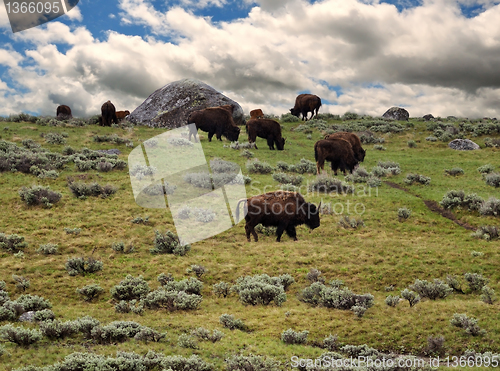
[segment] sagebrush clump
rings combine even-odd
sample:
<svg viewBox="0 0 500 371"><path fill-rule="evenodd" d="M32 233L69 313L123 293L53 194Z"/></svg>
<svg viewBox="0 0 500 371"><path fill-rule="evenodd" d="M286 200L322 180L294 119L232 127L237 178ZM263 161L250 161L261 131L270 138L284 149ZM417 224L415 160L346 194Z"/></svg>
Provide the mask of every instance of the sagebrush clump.
<svg viewBox="0 0 500 371"><path fill-rule="evenodd" d="M456 327L463 328L467 334L474 336L483 335L487 332L480 328L478 324L477 325L478 320L472 317L469 317L464 313L461 314L455 313L450 321L451 325Z"/></svg>
<svg viewBox="0 0 500 371"><path fill-rule="evenodd" d="M190 251L191 247L189 244L183 244L179 237L172 232L168 230L163 234L155 229L154 248L149 250L153 254L171 254L183 256L187 254Z"/></svg>
<svg viewBox="0 0 500 371"><path fill-rule="evenodd" d="M91 284L78 289L77 287L76 292L79 294L83 296L85 301L90 302L95 298L97 298L104 290L97 284Z"/></svg>
<svg viewBox="0 0 500 371"><path fill-rule="evenodd" d="M37 185L33 185L31 188L23 187L19 190L19 195L22 200L29 206L44 205L44 207L48 208L52 207L55 203L59 202L62 197L62 193L51 191L49 187L45 187Z"/></svg>
<svg viewBox="0 0 500 371"><path fill-rule="evenodd" d="M416 279L414 283L408 287L413 290L419 294L421 298L428 298L431 300L435 300L439 298L444 298L451 294L453 290L449 285L438 279L436 279L432 282Z"/></svg>
<svg viewBox="0 0 500 371"><path fill-rule="evenodd" d="M0 233L0 248L7 251L11 253L17 253L21 251L27 247L28 246L27 242L24 241L24 237L16 234L7 235L3 233Z"/></svg>
<svg viewBox="0 0 500 371"><path fill-rule="evenodd" d="M150 291L148 283L144 279L141 275L135 278L131 275L127 275L125 279L111 289L110 293L115 300L119 301L123 300L128 301L136 299L137 300L143 299Z"/></svg>
<svg viewBox="0 0 500 371"><path fill-rule="evenodd" d="M286 344L304 344L307 342L307 338L309 333L309 331L305 330L306 331L297 332L290 328L290 329L283 331L281 335L281 340Z"/></svg>
<svg viewBox="0 0 500 371"><path fill-rule="evenodd" d="M76 258L68 258L67 263L66 261L65 267L67 271L70 276L75 276L79 274L84 275L97 272L103 269L103 262L97 260L92 257L78 257Z"/></svg>
<svg viewBox="0 0 500 371"><path fill-rule="evenodd" d="M233 315L226 314L222 314L219 318L219 321L222 326L231 330L233 330L237 329L242 331L246 331L247 329L246 325L245 325L241 319L235 319Z"/></svg>
<svg viewBox="0 0 500 371"><path fill-rule="evenodd" d="M274 302L277 306L281 306L286 301L287 297L285 291L295 280L289 275L284 275L277 277L271 277L265 274L260 275L239 277L236 282L236 284L232 286L231 291L236 292L239 296L241 302L246 305L268 305Z"/></svg>

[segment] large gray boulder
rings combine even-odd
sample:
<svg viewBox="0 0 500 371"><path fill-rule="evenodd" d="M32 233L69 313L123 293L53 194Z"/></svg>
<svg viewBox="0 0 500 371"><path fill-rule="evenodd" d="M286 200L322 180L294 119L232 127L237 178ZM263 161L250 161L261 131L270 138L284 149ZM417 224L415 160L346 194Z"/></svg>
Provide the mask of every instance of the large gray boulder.
<svg viewBox="0 0 500 371"><path fill-rule="evenodd" d="M213 88L206 84L200 81L192 79L182 79L168 84L152 93L147 99L128 116L128 121L138 125L146 125L152 127L162 127L171 129L186 125L188 116L191 112L209 107L225 105L234 105L233 115L233 119L236 125L244 125L244 114L240 105L236 102L218 92Z"/></svg>
<svg viewBox="0 0 500 371"><path fill-rule="evenodd" d="M393 107L389 109L381 116L384 118L394 120L402 121L406 121L409 119L409 115L408 111L403 108L397 107Z"/></svg>
<svg viewBox="0 0 500 371"><path fill-rule="evenodd" d="M468 150L475 150L480 149L480 146L468 139L455 139L450 142L448 146L451 148L455 150L463 150L461 151Z"/></svg>

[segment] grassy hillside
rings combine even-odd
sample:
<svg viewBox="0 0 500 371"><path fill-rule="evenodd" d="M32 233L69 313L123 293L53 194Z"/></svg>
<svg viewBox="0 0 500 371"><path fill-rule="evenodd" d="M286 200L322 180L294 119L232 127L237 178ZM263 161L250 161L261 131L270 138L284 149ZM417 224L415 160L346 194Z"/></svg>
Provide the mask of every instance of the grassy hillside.
<svg viewBox="0 0 500 371"><path fill-rule="evenodd" d="M476 151L453 151L442 141L426 141L433 133L427 122L412 118L409 123L401 122L402 132L375 132L385 150L375 150L373 144L364 144L367 154L362 166L369 172L380 161L392 161L400 164L401 174L383 177L380 187L369 188L365 183L354 183L355 194L343 195L307 192L307 183L315 182L316 174L305 174L301 191L307 201L331 205L333 213L321 215L321 226L313 231L304 226L297 228L298 242L293 242L285 234L279 244L273 236L259 235L259 242L247 243L243 223L210 239L193 244L186 255L152 255L155 232L176 231L169 210L142 208L135 203L127 168L108 172L78 171L70 161L55 180L17 172L0 173L2 212L0 216L0 233L22 235L28 245L19 256L0 248L0 276L12 301L23 294L39 295L51 302L57 320L66 321L89 315L105 324L115 321L133 321L168 334L159 342L143 342L132 339L111 345L100 345L77 334L61 340L44 339L26 348L1 339L0 369L8 371L29 365L48 366L72 353L81 351L114 356L118 350L145 354L149 349L168 355L198 355L217 369L225 369L224 359L231 354L266 355L280 361L284 369L289 369L291 356L315 359L326 351L314 345L333 333L341 344L366 345L384 352L425 355L429 337L443 336L445 340L442 355L459 356L467 350L500 352L499 303L487 304L480 299L480 293L471 293L464 279L464 273L480 273L489 280L488 286L499 292L500 258L498 241L487 241L471 237L471 231L429 209L423 201L441 201L445 193L453 189L477 194L486 200L492 196L499 197L499 189L487 184L476 168L489 163L500 171L500 149L483 145L485 137L498 138L498 133L473 137L471 131L483 123L471 122L462 133L483 147ZM93 150L117 148L123 153L118 158L125 161L133 146L108 142L96 142L93 137L113 134L133 142L134 147L164 131L142 127L105 128L94 125L79 127L68 124L44 126L28 122L0 122L0 139L22 146L22 140L30 139L52 152L61 153L67 145L78 151L85 147ZM145 309L143 315L116 312L110 290L128 275L144 277L151 290L159 288L158 275L170 273L178 280L190 277L186 270L195 264L204 266L207 271L201 278L203 300L198 309L173 311ZM251 148L255 158L275 166L279 160L295 165L303 158L314 161L313 144L336 126L377 121L373 119L343 120L330 119L320 125L297 128L301 122L282 122L285 151L269 151L264 139L257 139L258 150ZM212 286L221 281L234 284L239 277L257 274L275 276L290 274L295 279L282 306L245 306L236 294L221 299L213 294ZM371 293L375 304L360 319L351 311L312 306L298 300L297 295L310 283L305 275L312 269L319 269L327 283L336 278L357 294ZM393 308L385 304L387 295L397 295L417 280L446 280L447 275L456 275L462 283L465 294L454 293L443 299L424 300L412 307L405 300ZM206 133L200 132L201 142L207 158L220 158L238 163L253 182L245 187L249 196L280 188L270 174L249 174L246 167L247 160L225 140L208 142ZM106 198L94 197L80 199L73 196L67 185L67 177L116 186L116 193ZM35 184L47 186L63 195L51 208L27 205L19 196L19 189ZM197 350L178 346L178 337L198 327L221 330L225 335L219 343L200 342ZM103 269L93 274L70 276L64 267L69 258L92 256L103 263ZM500 225L497 217L456 209L452 212L459 221L476 228L483 225ZM464 313L475 318L487 334L474 336L449 324L455 313ZM280 340L282 332L288 329L310 331L306 345L286 345ZM249 331L230 330L220 325L219 318L224 312L243 320ZM105 290L97 299L87 303L75 290L90 284L97 284ZM351 218L363 219L365 226L355 229L343 229L338 223L349 211ZM409 172L431 177L430 185L405 184ZM25 276L31 283L23 293L16 290L12 275ZM112 250L112 244L121 241L134 246L135 252L125 254ZM46 255L36 252L41 244L58 244L58 254ZM66 144L46 143L47 132L66 135ZM412 209L410 219L398 221L398 208ZM463 175L449 176L444 171L456 167L463 169ZM131 223L135 217L148 217L148 224ZM67 234L63 228L81 228L79 235ZM460 128L461 120L443 121L447 125ZM239 141L247 141L243 129ZM410 148L407 141L415 141L416 147ZM37 329L37 324L23 325ZM10 321L0 321L1 327Z"/></svg>

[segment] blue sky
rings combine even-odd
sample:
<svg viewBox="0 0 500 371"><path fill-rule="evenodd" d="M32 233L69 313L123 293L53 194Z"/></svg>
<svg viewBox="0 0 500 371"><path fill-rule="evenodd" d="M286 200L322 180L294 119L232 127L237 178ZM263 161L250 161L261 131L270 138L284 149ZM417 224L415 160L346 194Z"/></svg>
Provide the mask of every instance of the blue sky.
<svg viewBox="0 0 500 371"><path fill-rule="evenodd" d="M135 109L155 90L170 82L189 77L203 81L240 103L245 111L260 107L267 113L282 114L291 107L297 94L307 91L319 95L324 103L321 111L339 114L350 111L378 116L394 105L404 106L413 117L431 113L442 116L500 117L500 30L496 25L500 16L499 0L424 0L420 1L336 0L311 1L299 0L262 0L258 1L208 0L197 1L123 0L112 1L80 0L77 6L66 15L44 25L12 34L4 5L0 9L0 115L24 112L53 116L58 104L69 104L78 117L97 113L101 104L110 98L119 109Z"/></svg>

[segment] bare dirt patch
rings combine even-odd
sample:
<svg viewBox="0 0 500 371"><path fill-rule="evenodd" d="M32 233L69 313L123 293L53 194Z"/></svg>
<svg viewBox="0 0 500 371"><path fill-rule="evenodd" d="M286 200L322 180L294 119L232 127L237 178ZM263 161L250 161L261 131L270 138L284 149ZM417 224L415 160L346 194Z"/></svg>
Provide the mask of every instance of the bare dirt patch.
<svg viewBox="0 0 500 371"><path fill-rule="evenodd" d="M452 221L456 224L468 230L475 231L476 228L465 222L458 220L454 214L449 210L442 208L436 201L430 200L423 200L424 203L429 210L435 213L437 213L446 218ZM420 196L412 193L412 192L398 184L388 181L383 182L388 185L392 188L398 189L410 194L418 198L423 198Z"/></svg>

